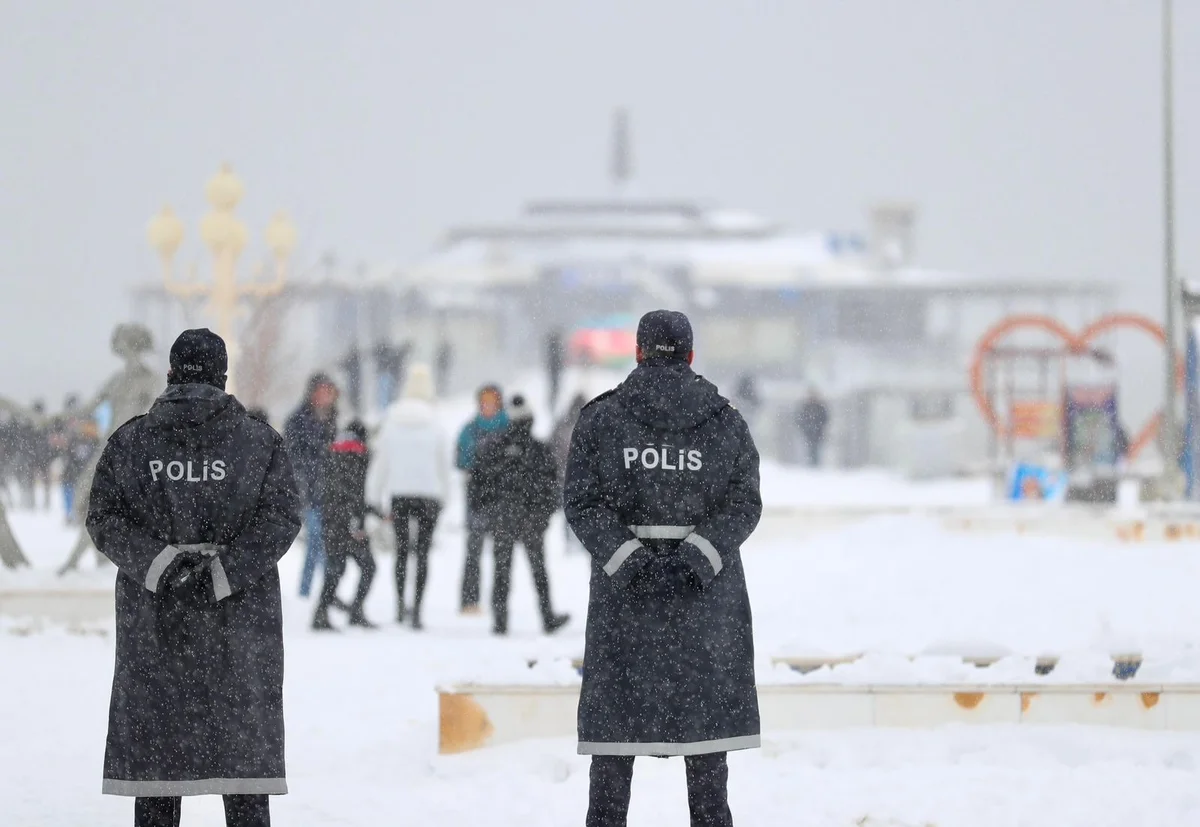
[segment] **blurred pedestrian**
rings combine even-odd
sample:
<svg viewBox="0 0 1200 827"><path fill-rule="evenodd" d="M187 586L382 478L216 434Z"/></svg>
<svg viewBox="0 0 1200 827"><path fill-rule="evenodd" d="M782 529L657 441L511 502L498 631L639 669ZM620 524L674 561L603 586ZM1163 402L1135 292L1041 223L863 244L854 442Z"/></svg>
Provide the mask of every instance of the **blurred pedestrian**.
<svg viewBox="0 0 1200 827"><path fill-rule="evenodd" d="M492 600L494 635L508 634L508 611L513 551L517 542L525 548L533 578L543 629L549 635L569 623L569 615L553 612L543 540L551 518L561 507L561 490L556 466L550 447L532 437L533 413L523 396L514 396L508 409L510 425L479 449L474 473L478 479L478 505L495 531L494 550L495 567Z"/></svg>
<svg viewBox="0 0 1200 827"><path fill-rule="evenodd" d="M452 343L447 339L443 339L438 346L435 358L435 380L437 397L443 398L448 395L451 384L450 381L454 355Z"/></svg>
<svg viewBox="0 0 1200 827"><path fill-rule="evenodd" d="M547 335L545 356L547 371L549 408L552 413L556 408L561 386L562 376L565 368L566 350L563 335L560 330L553 330Z"/></svg>
<svg viewBox="0 0 1200 827"><path fill-rule="evenodd" d="M559 481L565 478L571 440L575 428L583 409L588 401L586 396L581 393L574 396L562 417L556 422L551 436L550 445L556 461ZM564 547L568 550L584 550L567 522L564 520Z"/></svg>
<svg viewBox="0 0 1200 827"><path fill-rule="evenodd" d="M353 345L339 365L345 374L347 396L352 415L358 418L362 413L362 362L361 353L357 345Z"/></svg>
<svg viewBox="0 0 1200 827"><path fill-rule="evenodd" d="M461 592L461 610L463 614L476 615L482 613L479 607L481 584L481 561L484 544L488 535L493 533L486 514L480 506L482 478L474 473L477 455L484 443L504 430L509 423L504 407L502 391L495 385L486 385L478 393L478 414L461 431L457 442L456 467L466 473L466 524L467 532L466 553Z"/></svg>
<svg viewBox="0 0 1200 827"><path fill-rule="evenodd" d="M371 511L366 498L366 484L370 455L367 444L367 429L361 421L355 419L329 448L322 476L321 525L325 561L323 585L312 622L312 628L319 631L334 630L327 614L330 608L344 606L337 596L337 589L344 574L348 559L354 559L360 570L359 583L354 601L346 608L350 625L370 629L376 628L366 617L364 607L376 570L365 525L366 516Z"/></svg>
<svg viewBox="0 0 1200 827"><path fill-rule="evenodd" d="M448 445L434 406L434 380L428 366L418 364L411 368L401 399L390 407L378 436L368 479L368 499L391 516L396 542L395 577L398 622L403 623L409 616L414 630L422 629L421 613L428 572L428 560L434 533L448 490ZM416 558L416 574L411 613L406 610L406 575L410 554Z"/></svg>
<svg viewBox="0 0 1200 827"><path fill-rule="evenodd" d="M37 400L32 408L37 420L34 426L34 439L33 470L35 490L44 493L43 505L46 510L52 508L53 494L53 477L52 468L56 455L51 443L52 425L48 418L45 403Z"/></svg>
<svg viewBox="0 0 1200 827"><path fill-rule="evenodd" d="M18 418L13 431L13 449L14 461L13 466L21 497L21 504L24 509L31 510L36 508L37 469L41 459L40 441L40 425L31 418Z"/></svg>
<svg viewBox="0 0 1200 827"><path fill-rule="evenodd" d="M68 524L74 522L77 482L92 460L100 445L98 427L93 420L77 419L71 422L68 440L63 456L61 485Z"/></svg>
<svg viewBox="0 0 1200 827"><path fill-rule="evenodd" d="M411 343L405 343L399 346L393 346L386 342L380 342L375 349L376 372L379 385L379 403L382 408L389 406L395 398L397 391L404 384L407 362L412 349Z"/></svg>
<svg viewBox="0 0 1200 827"><path fill-rule="evenodd" d="M225 392L227 357L224 341L208 330L186 330L171 349L168 387L145 416L132 419L112 434L95 469L86 524L98 550L115 564L116 655L103 778L104 794L135 797L136 827L174 827L180 823L181 796L222 795L229 827L265 827L270 821L268 796L286 794L282 690L284 654L282 605L277 565L300 529L300 504L287 452L278 433L249 417L240 402Z"/></svg>
<svg viewBox="0 0 1200 827"><path fill-rule="evenodd" d="M306 540L306 553L301 574L300 597L310 596L314 575L324 560L321 518L322 476L326 456L337 432L338 410L337 405L339 394L336 384L326 373L316 373L309 379L302 404L287 421L284 434L304 509L304 524Z"/></svg>
<svg viewBox="0 0 1200 827"><path fill-rule="evenodd" d="M761 405L761 400L754 375L750 373L744 373L738 379L735 390L734 400L741 409L752 418L756 415Z"/></svg>
<svg viewBox="0 0 1200 827"><path fill-rule="evenodd" d="M829 408L818 392L814 388L799 407L797 413L797 425L806 443L808 463L810 467L819 467L821 463L826 432L829 420Z"/></svg>

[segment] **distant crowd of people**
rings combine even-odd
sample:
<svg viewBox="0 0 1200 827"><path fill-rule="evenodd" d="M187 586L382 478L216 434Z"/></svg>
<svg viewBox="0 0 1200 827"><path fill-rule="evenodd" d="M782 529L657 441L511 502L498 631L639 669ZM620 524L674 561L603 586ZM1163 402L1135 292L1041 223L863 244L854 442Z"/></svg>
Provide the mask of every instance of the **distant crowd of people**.
<svg viewBox="0 0 1200 827"><path fill-rule="evenodd" d="M286 420L283 430L301 498L306 541L299 591L303 598L313 594L318 570L324 572L312 621L313 630L334 630L331 613L341 611L350 626L375 628L363 609L377 571L366 522L371 515L390 524L395 536L396 621L420 631L434 534L450 493L450 455L465 478L466 532L459 610L465 615L481 615L481 557L490 538L495 566L490 605L495 635L507 635L513 553L520 544L530 563L544 632L553 633L569 623L569 616L554 611L545 559L545 536L552 518L561 507L561 488L572 429L586 400L575 398L547 444L533 437L534 414L527 400L518 394L506 400L500 387L490 384L477 392L478 414L463 427L454 446L449 445L436 407L437 391L431 369L418 363L407 370L404 387L374 434L357 418L339 430L339 389L333 377L320 372L309 380L301 406ZM350 560L361 570L352 602L341 601L338 589ZM410 559L416 566L409 591Z"/></svg>
<svg viewBox="0 0 1200 827"><path fill-rule="evenodd" d="M69 520L74 522L76 482L101 446L98 426L94 419L84 414L75 398L69 398L61 414L47 415L44 403L35 403L28 411L0 410L0 495L9 505L32 509L39 506L50 509L56 487ZM14 487L18 493L14 502L12 495Z"/></svg>

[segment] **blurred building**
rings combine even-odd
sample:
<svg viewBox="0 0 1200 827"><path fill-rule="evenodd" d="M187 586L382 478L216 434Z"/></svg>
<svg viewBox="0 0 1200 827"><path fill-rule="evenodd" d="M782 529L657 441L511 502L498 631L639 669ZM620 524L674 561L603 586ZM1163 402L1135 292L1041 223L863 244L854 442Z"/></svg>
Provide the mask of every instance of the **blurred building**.
<svg viewBox="0 0 1200 827"><path fill-rule="evenodd" d="M903 205L885 205L872 210L867 233L798 232L746 212L708 208L687 201L537 201L509 223L452 228L435 251L396 278L396 288L424 311L404 322L420 339L447 336L458 345L464 380L504 374L515 364L540 363L542 343L552 330L579 331L631 323L643 311L664 305L688 312L697 328L699 369L729 389L749 375L762 390L754 425L769 453L786 457L791 450L791 411L813 387L832 402L831 459L843 466L888 465L931 474L960 469L985 456L988 435L967 394L966 373L972 347L987 326L1014 312L1046 313L1078 326L1111 309L1114 291L1103 285L977 275L928 269L915 264L915 211Z"/></svg>
<svg viewBox="0 0 1200 827"><path fill-rule="evenodd" d="M873 465L901 467L919 475L961 471L986 457L988 433L967 392L967 366L973 346L985 328L1013 312L1047 313L1077 327L1111 309L1115 292L1106 285L950 272L920 267L915 260L915 211L904 205L884 205L871 211L866 232L799 232L749 213L686 201L613 200L532 202L512 222L453 227L427 256L407 268L361 268L349 276L332 265L293 282L267 313L289 307L288 352L289 386L304 381L300 365L333 368L354 345L368 350L382 341L411 345L413 356L431 361L446 354L453 366L451 390L467 390L486 380L505 380L544 364L547 340L562 333L573 360L606 361L614 355L595 341L628 351L628 333L641 313L660 306L689 313L697 330L699 369L730 391L751 376L762 402L749 414L765 453L787 460L796 454L793 411L809 391L816 388L831 404L830 462L846 467ZM161 295L156 288L137 293L144 317Z"/></svg>

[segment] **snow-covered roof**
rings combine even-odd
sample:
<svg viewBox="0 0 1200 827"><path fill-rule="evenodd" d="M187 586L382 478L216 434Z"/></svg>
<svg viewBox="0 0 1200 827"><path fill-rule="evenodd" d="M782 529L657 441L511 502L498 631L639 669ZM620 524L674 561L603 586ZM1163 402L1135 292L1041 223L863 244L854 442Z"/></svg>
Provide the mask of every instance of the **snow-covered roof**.
<svg viewBox="0 0 1200 827"><path fill-rule="evenodd" d="M848 233L791 230L747 211L711 208L687 202L620 201L616 202L535 202L513 221L502 224L457 227L448 232L442 245L399 277L411 286L472 287L528 285L553 270L643 267L655 270L684 269L697 287L772 289L894 288L1046 293L1051 292L1104 293L1105 285L1048 283L1043 280L1014 280L911 267L885 268L875 265L861 236Z"/></svg>

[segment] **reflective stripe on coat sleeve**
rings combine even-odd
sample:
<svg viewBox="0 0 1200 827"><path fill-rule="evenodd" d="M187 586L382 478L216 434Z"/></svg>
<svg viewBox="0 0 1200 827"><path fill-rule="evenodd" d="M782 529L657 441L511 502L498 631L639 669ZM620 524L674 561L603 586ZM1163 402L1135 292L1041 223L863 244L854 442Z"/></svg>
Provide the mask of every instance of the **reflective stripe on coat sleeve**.
<svg viewBox="0 0 1200 827"><path fill-rule="evenodd" d="M604 570L610 577L614 575L620 567L631 554L638 549L643 547L640 541L635 538L626 542L616 551L605 565Z"/></svg>
<svg viewBox="0 0 1200 827"><path fill-rule="evenodd" d="M154 558L147 571L144 585L151 593L156 593L162 577L170 565L181 552L178 548L168 545Z"/></svg>
<svg viewBox="0 0 1200 827"><path fill-rule="evenodd" d="M713 545L706 539L698 534L692 533L683 541L691 544L700 550L704 555L713 569L714 575L719 574L723 567L723 564L719 554Z"/></svg>
<svg viewBox="0 0 1200 827"><path fill-rule="evenodd" d="M211 567L212 580L215 600L218 602L228 597L232 594L231 588L225 571L219 556L214 558Z"/></svg>

